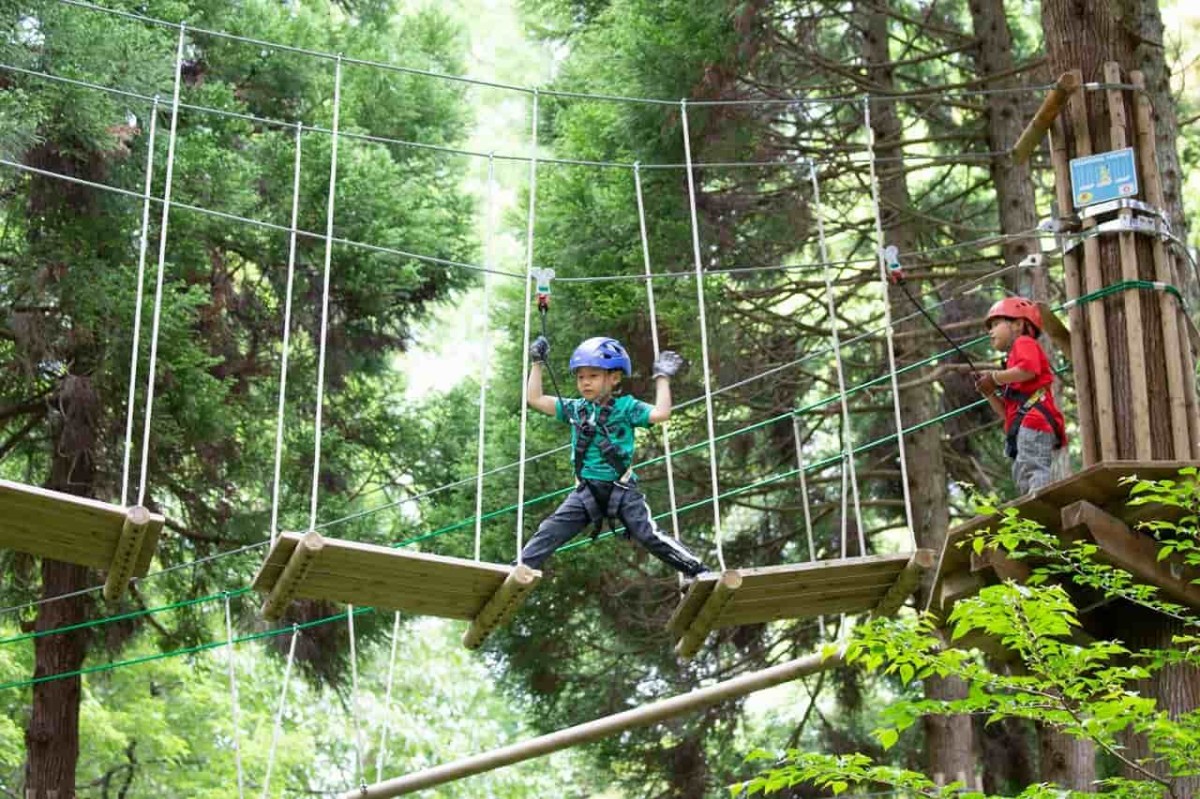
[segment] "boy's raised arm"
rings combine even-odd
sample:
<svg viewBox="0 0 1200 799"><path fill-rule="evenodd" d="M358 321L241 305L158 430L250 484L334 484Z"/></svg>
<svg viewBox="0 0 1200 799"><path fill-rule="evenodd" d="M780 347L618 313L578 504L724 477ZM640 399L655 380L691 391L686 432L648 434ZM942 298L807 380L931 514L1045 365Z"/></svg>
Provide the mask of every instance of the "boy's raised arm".
<svg viewBox="0 0 1200 799"><path fill-rule="evenodd" d="M542 383L542 364L548 355L549 345L544 337L540 336L530 345L531 366L527 381L526 400L530 407L549 416L556 416L559 398L544 394Z"/></svg>
<svg viewBox="0 0 1200 799"><path fill-rule="evenodd" d="M654 361L652 374L655 380L655 404L649 416L649 422L657 424L667 421L671 417L672 397L670 387L670 378L674 376L684 364L683 358L673 351L663 350Z"/></svg>

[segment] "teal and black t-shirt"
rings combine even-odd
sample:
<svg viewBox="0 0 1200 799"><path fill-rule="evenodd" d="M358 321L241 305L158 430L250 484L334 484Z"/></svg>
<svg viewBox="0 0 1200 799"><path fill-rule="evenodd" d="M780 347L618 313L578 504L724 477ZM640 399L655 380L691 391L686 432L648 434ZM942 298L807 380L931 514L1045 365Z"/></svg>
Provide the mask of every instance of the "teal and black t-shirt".
<svg viewBox="0 0 1200 799"><path fill-rule="evenodd" d="M634 450L634 427L650 427L650 413L654 407L627 395L622 395L615 398L606 426L609 439L626 460L632 462ZM621 476L604 458L597 441L598 433L584 454L581 476L585 479L605 481L617 481ZM581 398L573 399L560 398L557 405L557 419L568 423L581 420L594 423L600 411L600 405ZM578 429L572 425L572 456L573 460Z"/></svg>

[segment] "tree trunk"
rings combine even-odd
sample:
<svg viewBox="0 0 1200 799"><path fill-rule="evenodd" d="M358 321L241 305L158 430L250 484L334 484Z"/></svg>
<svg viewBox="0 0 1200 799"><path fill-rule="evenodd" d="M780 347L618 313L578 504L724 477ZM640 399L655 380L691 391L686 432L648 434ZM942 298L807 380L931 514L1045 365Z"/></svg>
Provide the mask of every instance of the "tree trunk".
<svg viewBox="0 0 1200 799"><path fill-rule="evenodd" d="M987 81L986 88L993 90L1019 87L1020 77L1011 74L1014 67L1011 32L1006 18L1003 0L972 0L969 4L975 34L978 40L977 71L981 78L996 77ZM1038 222L1030 161L1015 165L1010 158L1001 156L992 159L989 169L995 190L1001 231L1010 235L1034 230ZM1018 92L990 94L986 96L989 149L994 152L1006 151L1015 144L1024 128L1025 96ZM1030 234L1007 241L1001 246L1005 265L1016 264L1027 256L1040 251L1036 234ZM1042 281L1030 287L1030 295L1046 294L1045 270L1035 270L1029 278ZM1024 275L1018 274L1011 287L1025 294Z"/></svg>
<svg viewBox="0 0 1200 799"><path fill-rule="evenodd" d="M908 483L911 497L914 531L919 546L940 551L948 528L947 479L941 441L942 427L936 424L906 436ZM876 148L880 206L884 244L896 245L902 254L917 250L916 236L904 212L911 207L900 146L903 134L895 103L877 98L872 100L870 121ZM925 724L930 773L941 774L946 781L960 780L974 782L972 721L968 716L928 717ZM864 2L855 6L863 37L863 54L870 86L877 95L891 91L894 85L888 42L888 18L872 3ZM904 425L908 427L936 416L938 408L934 392L916 376L909 377L916 385L901 392L900 403L904 413ZM932 699L966 698L966 686L960 681L929 677L925 682L927 696ZM906 298L897 287L888 287L888 297L894 319L907 316ZM925 353L897 351L897 368ZM897 332L920 329L921 319L898 324ZM922 337L914 336L909 341L920 342Z"/></svg>
<svg viewBox="0 0 1200 799"><path fill-rule="evenodd" d="M1038 781L1033 748L1030 743L1033 736L1032 725L1024 719L1006 718L991 722L983 717L976 717L975 722L975 733L980 746L981 758L982 790L989 795L1015 795L1027 786Z"/></svg>
<svg viewBox="0 0 1200 799"><path fill-rule="evenodd" d="M1127 71L1138 66L1150 75L1152 98L1156 79L1161 89L1162 49L1137 38L1160 23L1155 0L1130 0L1123 4L1094 0L1042 0L1043 24L1050 66L1055 75L1078 68L1085 82L1107 82L1102 65L1107 61L1117 62ZM1129 458L1143 440L1135 439L1128 423L1134 402L1130 385L1129 347L1124 327L1127 314L1125 301L1115 300L1106 304L1105 326L1099 333L1109 345L1113 415L1119 421L1115 447L1119 458ZM1165 616L1122 605L1108 616L1109 634L1124 641L1133 650L1144 646L1172 648L1173 623ZM1144 695L1156 699L1158 706L1174 717L1200 707L1200 669L1171 668L1136 686ZM1150 386L1166 386L1166 379L1158 370L1164 347L1169 345L1160 332L1155 303L1142 303L1144 327L1151 333L1142 340L1146 353L1146 378ZM1086 118L1089 122L1093 153L1111 149L1114 133L1105 91L1086 93ZM1165 402L1168 391L1152 390L1150 446L1156 459L1171 450L1170 429L1163 429L1171 410L1152 403ZM1171 103L1165 97L1154 104L1162 127L1155 130L1159 164L1177 163L1176 146L1177 126L1164 113ZM1120 280L1117 239L1111 236L1098 239L1104 283ZM1059 121L1057 135L1062 135L1069 156L1074 156L1078 118L1069 113ZM1135 759L1149 753L1144 737L1129 735L1126 753ZM1139 276L1154 277L1147 269L1149 244L1139 240L1137 250ZM1200 779L1181 780L1176 795L1192 795L1200 785ZM1190 352L1184 352L1187 380L1195 374ZM1115 8L1125 4L1124 19L1117 18ZM1139 778L1131 771L1125 776Z"/></svg>
<svg viewBox="0 0 1200 799"><path fill-rule="evenodd" d="M1126 603L1120 603L1110 617L1112 625L1110 634L1121 639L1133 651L1144 649L1175 649L1173 637L1193 634L1190 629L1158 613ZM1155 698L1159 707L1175 719L1200 707L1200 667L1173 665L1158 671L1150 679L1135 681L1130 688L1144 696ZM1152 754L1145 736L1127 732L1123 739L1126 756L1133 760L1144 759ZM1172 786L1175 797L1191 797L1200 795L1200 777L1174 779ZM1167 771L1160 762L1151 761L1145 764L1154 773L1164 777ZM1125 777L1143 779L1142 775L1127 769Z"/></svg>
<svg viewBox="0 0 1200 799"><path fill-rule="evenodd" d="M1090 740L1082 740L1063 734L1050 725L1038 725L1040 755L1040 780L1054 784L1064 789L1086 792L1094 792L1096 776L1095 748Z"/></svg>
<svg viewBox="0 0 1200 799"><path fill-rule="evenodd" d="M81 677L58 678L35 684L30 719L26 732L26 796L30 799L75 799L75 773L80 749L79 728ZM91 493L96 475L92 457L99 404L89 378L70 375L62 381L57 397L60 412L52 440L55 445L48 489L85 496ZM89 643L86 629L35 639L35 679L74 672L82 667ZM88 568L45 559L42 565L42 596L48 599L86 589L91 582ZM91 599L86 596L72 596L40 604L34 629L42 631L80 623L88 618Z"/></svg>

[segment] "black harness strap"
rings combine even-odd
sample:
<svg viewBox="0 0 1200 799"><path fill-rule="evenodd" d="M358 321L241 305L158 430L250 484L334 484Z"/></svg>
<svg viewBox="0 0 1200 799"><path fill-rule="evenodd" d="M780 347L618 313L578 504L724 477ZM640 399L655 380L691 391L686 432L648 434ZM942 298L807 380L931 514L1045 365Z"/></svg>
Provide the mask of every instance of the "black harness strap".
<svg viewBox="0 0 1200 799"><path fill-rule="evenodd" d="M1048 407L1041 399L1046 393L1045 387L1039 388L1031 394L1026 394L1013 389L1010 385L1005 387L1004 394L1005 398L1021 403L1011 425L1006 434L1006 454L1011 458L1015 459L1017 455L1017 439L1019 431L1027 414L1032 410L1038 410L1046 420L1054 434L1056 439L1055 449L1061 448L1065 443L1065 433L1060 424L1050 411Z"/></svg>
<svg viewBox="0 0 1200 799"><path fill-rule="evenodd" d="M592 535L593 539L601 533L606 520L612 522L607 511L614 484L624 480L630 466L629 462L611 440L607 425L613 409L612 401L601 405L594 421L585 418L577 408L572 423L577 429L573 457L573 464L577 482L587 487L598 507L599 513ZM612 482L583 479L582 472L586 452L594 442L599 449L603 458L618 474L617 480Z"/></svg>

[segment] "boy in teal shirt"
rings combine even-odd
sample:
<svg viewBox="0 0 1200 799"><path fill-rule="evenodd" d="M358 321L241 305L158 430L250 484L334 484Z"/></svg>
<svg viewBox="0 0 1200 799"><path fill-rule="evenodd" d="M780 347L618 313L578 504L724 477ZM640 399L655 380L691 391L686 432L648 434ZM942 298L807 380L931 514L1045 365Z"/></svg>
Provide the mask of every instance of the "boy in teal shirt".
<svg viewBox="0 0 1200 799"><path fill-rule="evenodd" d="M545 395L542 386L542 366L548 355L549 343L540 335L530 347L532 362L527 384L527 403L534 409L572 425L572 461L578 486L541 525L521 553L521 562L536 569L560 546L591 524L601 525L606 518L620 521L627 535L677 571L693 577L707 570L702 562L676 540L664 534L653 519L633 473L634 428L667 421L671 413L670 377L675 375L684 362L675 352L663 351L654 362L653 371L656 387L654 406L625 395L616 395L622 376L631 374L631 363L625 348L615 339L599 337L586 340L572 353L570 364L581 398L569 399Z"/></svg>

